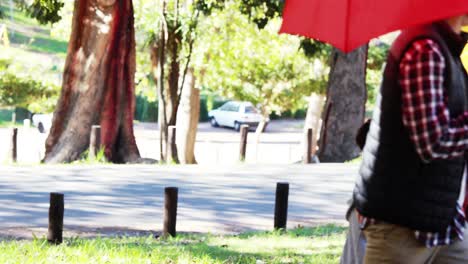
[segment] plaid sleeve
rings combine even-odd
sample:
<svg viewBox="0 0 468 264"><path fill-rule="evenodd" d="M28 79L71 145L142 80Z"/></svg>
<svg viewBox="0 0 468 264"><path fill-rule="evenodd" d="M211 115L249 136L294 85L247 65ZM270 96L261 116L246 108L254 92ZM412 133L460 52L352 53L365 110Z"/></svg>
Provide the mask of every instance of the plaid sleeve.
<svg viewBox="0 0 468 264"><path fill-rule="evenodd" d="M468 111L455 118L450 118L450 116L447 104L448 100L444 87L444 78L445 60L437 43L430 39L423 39L415 42L404 55L400 65L399 83L402 88L402 104L403 122L405 126L409 131L411 139L415 146L417 152L423 161L427 162L434 159L446 159L463 155L468 146Z"/></svg>

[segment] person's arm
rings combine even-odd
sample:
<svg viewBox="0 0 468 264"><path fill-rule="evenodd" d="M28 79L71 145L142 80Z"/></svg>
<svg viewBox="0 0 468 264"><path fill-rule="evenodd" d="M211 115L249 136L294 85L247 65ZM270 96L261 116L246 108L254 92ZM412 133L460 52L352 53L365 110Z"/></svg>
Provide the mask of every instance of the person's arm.
<svg viewBox="0 0 468 264"><path fill-rule="evenodd" d="M409 131L411 139L415 146L417 152L423 161L429 162L434 159L447 159L463 155L468 146L468 111L455 118L450 118L447 102L447 97L444 85L444 71L446 66L445 60L437 43L430 39L423 39L415 42L412 45L404 55L400 65L399 83L402 88L402 102L403 122L405 126Z"/></svg>

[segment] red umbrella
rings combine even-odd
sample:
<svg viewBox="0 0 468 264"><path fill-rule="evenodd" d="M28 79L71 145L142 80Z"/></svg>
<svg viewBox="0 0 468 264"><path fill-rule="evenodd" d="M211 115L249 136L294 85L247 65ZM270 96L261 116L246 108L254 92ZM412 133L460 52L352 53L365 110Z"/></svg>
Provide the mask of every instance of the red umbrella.
<svg viewBox="0 0 468 264"><path fill-rule="evenodd" d="M305 36L329 43L346 52L354 49L366 43L371 39L389 32L424 23L457 15L468 13L468 0L286 0L283 16L283 22L280 32Z"/></svg>

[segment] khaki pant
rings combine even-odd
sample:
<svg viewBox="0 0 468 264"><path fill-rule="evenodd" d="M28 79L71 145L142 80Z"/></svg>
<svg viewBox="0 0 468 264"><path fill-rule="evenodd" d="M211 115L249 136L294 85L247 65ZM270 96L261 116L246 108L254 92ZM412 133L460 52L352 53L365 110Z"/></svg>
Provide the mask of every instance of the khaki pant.
<svg viewBox="0 0 468 264"><path fill-rule="evenodd" d="M367 242L366 250L364 259L364 263L370 264L391 263L404 263L415 264L432 263L436 264L443 263L468 263L468 229L465 233L463 242L458 240L448 246L442 246L427 248L415 238L414 231L407 228L392 224L384 223L379 223L368 226L364 231Z"/></svg>

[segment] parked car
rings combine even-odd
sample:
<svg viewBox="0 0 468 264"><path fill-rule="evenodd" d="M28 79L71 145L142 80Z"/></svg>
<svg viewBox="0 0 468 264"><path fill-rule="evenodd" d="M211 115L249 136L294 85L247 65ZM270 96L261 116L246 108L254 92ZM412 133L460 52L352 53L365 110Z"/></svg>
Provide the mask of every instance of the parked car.
<svg viewBox="0 0 468 264"><path fill-rule="evenodd" d="M49 131L51 127L52 123L53 114L34 114L32 117L32 124L38 129L40 133L45 133Z"/></svg>
<svg viewBox="0 0 468 264"><path fill-rule="evenodd" d="M229 101L217 109L213 110L208 113L210 120L211 125L214 127L220 126L231 127L238 131L240 130L241 125L245 124L252 128L256 128L263 118L258 109L255 108L253 104L249 102Z"/></svg>

